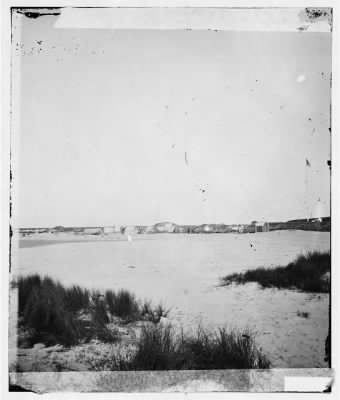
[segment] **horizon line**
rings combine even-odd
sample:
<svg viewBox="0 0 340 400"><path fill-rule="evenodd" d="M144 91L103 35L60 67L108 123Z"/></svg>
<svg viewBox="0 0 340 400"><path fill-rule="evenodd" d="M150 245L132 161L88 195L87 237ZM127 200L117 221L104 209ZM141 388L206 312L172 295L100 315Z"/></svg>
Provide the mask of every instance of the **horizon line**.
<svg viewBox="0 0 340 400"><path fill-rule="evenodd" d="M331 218L330 214L329 216L322 216L315 217L315 216L308 218L296 218L285 220L266 220L262 219L256 220L255 219L249 223L237 223L215 222L205 222L196 224L182 223L178 223L166 220L167 221L156 222L152 224L124 224L86 225L64 225L44 226L14 227L10 223L10 227L16 229L44 229L60 227L67 228L99 228L116 226L123 227L138 226L142 227L147 226L153 226L157 224L170 223L179 226L191 226L214 225L251 225L254 221L258 222L277 223L283 223L291 221L306 220L308 221L318 219Z"/></svg>

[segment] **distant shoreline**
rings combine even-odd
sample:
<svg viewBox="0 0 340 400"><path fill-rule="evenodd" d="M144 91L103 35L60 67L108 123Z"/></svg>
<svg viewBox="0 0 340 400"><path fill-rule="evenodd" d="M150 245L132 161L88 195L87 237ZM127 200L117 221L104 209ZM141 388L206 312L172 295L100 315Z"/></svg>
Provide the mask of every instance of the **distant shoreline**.
<svg viewBox="0 0 340 400"><path fill-rule="evenodd" d="M117 233L109 235L87 235L68 233L61 233L57 234L34 234L27 236L21 236L17 237L18 241L18 248L28 248L66 243L79 243L102 242L124 242L128 241L128 237L124 234ZM156 234L137 234L132 236L134 238L138 237L137 241L144 240L151 240ZM190 236L196 236L201 234L193 233L183 233L180 235ZM176 236L180 234L176 233L169 234L167 235ZM271 231L266 233L271 233L275 232L279 233L281 231ZM207 235L215 234L221 235L218 233L207 233ZM290 230L295 232L304 231L302 230ZM239 233L232 232L238 235ZM325 233L330 233L328 232L322 231ZM245 236L245 233L241 234Z"/></svg>
<svg viewBox="0 0 340 400"><path fill-rule="evenodd" d="M206 223L199 225L181 225L171 222L160 222L153 225L149 225L115 226L116 225L91 227L71 227L57 226L52 228L48 227L42 228L19 228L14 230L24 237L36 234L68 234L96 236L104 236L118 234L132 235L139 234L176 233L191 233L195 234L204 233L251 233L266 232L278 230L298 230L331 232L331 217L321 217L323 218L299 219L291 220L284 222L253 221L249 224L226 224Z"/></svg>

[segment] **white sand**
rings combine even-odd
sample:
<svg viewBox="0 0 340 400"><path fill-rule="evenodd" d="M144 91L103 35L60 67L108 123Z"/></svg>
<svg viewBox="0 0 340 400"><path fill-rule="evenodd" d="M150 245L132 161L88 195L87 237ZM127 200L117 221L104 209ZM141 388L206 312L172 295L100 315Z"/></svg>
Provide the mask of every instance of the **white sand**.
<svg viewBox="0 0 340 400"><path fill-rule="evenodd" d="M307 368L327 366L324 360L324 347L328 329L328 295L314 295L285 290L261 289L254 283L242 286L217 287L221 276L259 266L284 265L291 261L299 254L314 249L325 250L330 248L330 234L318 232L279 231L267 233L238 235L232 234L189 235L179 234L136 235L130 243L123 236L110 241L85 241L81 243L63 242L47 246L14 248L12 264L13 272L25 274L35 272L52 276L67 284L75 283L90 288L126 288L135 292L138 297L151 299L155 303L161 301L171 309L171 319L183 325L185 329L194 329L199 322L211 327L229 326L239 328L246 326L257 332L257 342L269 356L275 367L291 367ZM310 312L309 318L297 317L297 311Z"/></svg>

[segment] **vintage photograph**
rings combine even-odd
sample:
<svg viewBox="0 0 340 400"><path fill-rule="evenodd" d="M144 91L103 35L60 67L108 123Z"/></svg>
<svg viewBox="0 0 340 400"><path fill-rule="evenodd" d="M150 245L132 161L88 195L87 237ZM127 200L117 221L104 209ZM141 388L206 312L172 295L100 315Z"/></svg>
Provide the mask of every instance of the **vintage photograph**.
<svg viewBox="0 0 340 400"><path fill-rule="evenodd" d="M332 8L220 9L12 8L11 132L10 313L9 366L11 377L30 372L179 371L307 369L331 369L331 150ZM181 382L173 383L174 390L181 391Z"/></svg>

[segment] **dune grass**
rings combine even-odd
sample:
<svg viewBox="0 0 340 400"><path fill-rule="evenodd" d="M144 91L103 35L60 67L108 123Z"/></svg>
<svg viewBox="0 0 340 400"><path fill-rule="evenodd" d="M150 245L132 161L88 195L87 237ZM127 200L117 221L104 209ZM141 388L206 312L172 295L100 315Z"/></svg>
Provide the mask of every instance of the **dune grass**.
<svg viewBox="0 0 340 400"><path fill-rule="evenodd" d="M20 326L30 332L29 338L24 340L26 345L30 346L37 342L41 342L47 345L62 344L68 346L93 339L113 342L117 340L116 335L106 327L114 316L127 323L138 320L149 320L158 323L161 317L166 315L166 311L161 304L154 308L147 300L143 303L135 298L134 294L126 290L114 291L108 290L103 294L96 290L91 291L77 286L65 287L58 281L47 276L43 277L37 274L25 276L20 276L12 283L18 287L19 299L19 320Z"/></svg>
<svg viewBox="0 0 340 400"><path fill-rule="evenodd" d="M50 278L35 274L24 277L20 275L14 283L18 287L19 297L19 325L31 334L24 344L30 347L39 342L48 345L60 344L70 346L85 342L94 338L106 342L114 342L118 340L115 331L109 330L107 326L114 316L119 318L118 323L134 320L141 320L145 321L134 350L127 359L114 353L110 362L111 370L158 370L185 369L270 368L270 362L255 345L254 336L251 332L227 331L223 329L210 333L199 327L195 336L190 336L176 333L174 328L169 324L157 323L170 312L161 304L154 308L148 300L138 301L134 295L126 290L114 291L108 290L103 294L96 290L90 291L77 286L65 287L59 282ZM100 366L101 360L95 362Z"/></svg>
<svg viewBox="0 0 340 400"><path fill-rule="evenodd" d="M264 288L273 287L291 289L298 289L307 292L327 293L331 289L328 281L322 279L323 275L330 271L331 265L331 255L329 251L325 252L314 251L306 254L298 256L294 261L285 266L281 266L269 268L262 267L249 270L243 273L236 273L226 276L221 279L222 287L231 283L242 284L249 282L257 282Z"/></svg>
<svg viewBox="0 0 340 400"><path fill-rule="evenodd" d="M124 318L126 317L135 318L140 314L140 306L133 294L126 290L122 289L116 293L110 289L105 292L105 301L108 306L110 313L117 316Z"/></svg>
<svg viewBox="0 0 340 400"><path fill-rule="evenodd" d="M98 336L114 340L114 336L110 338L110 333L105 325L106 320L100 318L99 308L94 305L90 308L90 291L83 289L78 286L74 286L66 288L59 282L49 277L42 277L37 274L24 277L20 275L15 283L18 288L19 298L19 321L21 326L30 331L30 336L27 344L31 345L38 342L41 342L47 345L51 345L59 343L67 346L76 344L83 340L88 340ZM91 317L88 321L78 318L78 313L83 310L88 311Z"/></svg>
<svg viewBox="0 0 340 400"><path fill-rule="evenodd" d="M194 370L217 369L266 369L270 367L270 360L255 346L254 336L251 332L247 331L243 333L221 329L211 334L199 326L196 336L189 336L182 334L176 334L172 326L160 324L156 325L151 324L144 326L139 340L137 344L137 349L134 355L128 360L120 359L116 360L113 355L112 364L115 370Z"/></svg>
<svg viewBox="0 0 340 400"><path fill-rule="evenodd" d="M159 304L155 307L153 307L149 301L146 300L142 303L141 307L140 312L144 319L156 323L160 321L162 317L166 318L169 314L170 313L170 309L165 308L163 304Z"/></svg>

